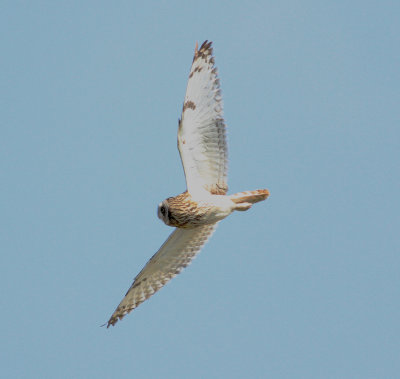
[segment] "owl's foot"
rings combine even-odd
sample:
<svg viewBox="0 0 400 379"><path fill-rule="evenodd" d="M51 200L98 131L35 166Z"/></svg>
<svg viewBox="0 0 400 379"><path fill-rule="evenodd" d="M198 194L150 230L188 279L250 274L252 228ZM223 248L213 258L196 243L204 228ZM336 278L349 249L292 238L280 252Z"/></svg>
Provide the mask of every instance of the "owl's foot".
<svg viewBox="0 0 400 379"><path fill-rule="evenodd" d="M240 211L245 211L251 208L252 204L250 203L245 202L243 203L236 204L235 210Z"/></svg>

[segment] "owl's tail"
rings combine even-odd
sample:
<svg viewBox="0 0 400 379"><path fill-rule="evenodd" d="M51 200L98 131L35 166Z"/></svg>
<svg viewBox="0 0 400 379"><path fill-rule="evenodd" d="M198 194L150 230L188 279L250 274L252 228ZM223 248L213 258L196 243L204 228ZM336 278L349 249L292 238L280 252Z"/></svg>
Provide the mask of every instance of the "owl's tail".
<svg viewBox="0 0 400 379"><path fill-rule="evenodd" d="M267 189L260 189L262 190L248 191L241 192L231 195L230 197L233 202L237 204L235 210L242 211L248 210L252 205L253 204L262 201L266 200L270 193Z"/></svg>

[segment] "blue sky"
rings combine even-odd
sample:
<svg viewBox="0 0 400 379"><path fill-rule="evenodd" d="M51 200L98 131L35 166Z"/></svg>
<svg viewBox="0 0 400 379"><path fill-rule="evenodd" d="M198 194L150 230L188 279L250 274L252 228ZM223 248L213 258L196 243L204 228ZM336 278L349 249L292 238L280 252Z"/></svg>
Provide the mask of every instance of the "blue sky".
<svg viewBox="0 0 400 379"><path fill-rule="evenodd" d="M233 2L134 1L98 2L4 1L0 7L1 51L0 69L1 287L1 374L8 378L396 378L400 369L399 191L400 5L395 1L295 1ZM176 143L176 131L195 43L212 39L220 75L228 130L230 160L229 183L231 192L268 187L272 197L244 213L234 214L225 220L191 266L112 329L102 328L141 268L172 231L155 217L158 202L186 189Z"/></svg>

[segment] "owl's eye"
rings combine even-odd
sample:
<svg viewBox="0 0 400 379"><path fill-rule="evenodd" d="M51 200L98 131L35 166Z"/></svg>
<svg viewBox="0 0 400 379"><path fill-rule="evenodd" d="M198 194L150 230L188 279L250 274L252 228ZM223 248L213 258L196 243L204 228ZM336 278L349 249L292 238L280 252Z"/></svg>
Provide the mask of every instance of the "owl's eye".
<svg viewBox="0 0 400 379"><path fill-rule="evenodd" d="M160 210L163 215L165 215L165 207L164 206L165 205L161 206Z"/></svg>

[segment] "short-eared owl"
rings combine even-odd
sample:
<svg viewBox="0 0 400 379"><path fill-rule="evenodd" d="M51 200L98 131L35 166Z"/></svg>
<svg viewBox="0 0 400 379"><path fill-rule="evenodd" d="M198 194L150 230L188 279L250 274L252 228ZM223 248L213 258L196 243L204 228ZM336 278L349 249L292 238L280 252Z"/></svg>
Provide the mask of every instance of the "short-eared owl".
<svg viewBox="0 0 400 379"><path fill-rule="evenodd" d="M108 328L155 293L189 264L215 230L218 222L236 210L241 211L247 210L255 203L266 199L270 195L267 189L242 192L227 196L227 147L225 125L222 114L222 101L219 82L212 54L211 42L205 41L198 50L197 43L191 68L181 117L178 128L178 148L182 162L188 190L177 196L167 198L158 205L158 217L167 225L175 227L175 229L166 241L135 278L127 293L107 323Z"/></svg>

